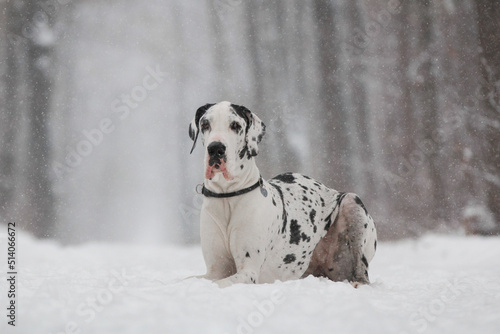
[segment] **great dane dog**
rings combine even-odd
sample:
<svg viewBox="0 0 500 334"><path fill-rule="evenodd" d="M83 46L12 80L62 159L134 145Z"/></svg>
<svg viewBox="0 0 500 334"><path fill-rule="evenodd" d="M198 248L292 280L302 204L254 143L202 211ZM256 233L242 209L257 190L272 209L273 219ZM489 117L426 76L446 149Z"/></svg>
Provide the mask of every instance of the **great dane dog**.
<svg viewBox="0 0 500 334"><path fill-rule="evenodd" d="M199 108L189 127L189 134L193 142L192 153L199 135L205 148L205 180L201 191L204 197L201 213L201 246L208 273L200 277L215 281L221 288L237 283L271 283L277 280L283 281L301 278L311 275L325 277L335 281L347 281L356 287L360 284L369 284L368 266L375 253L377 242L375 224L357 194L338 192L306 176L295 173L281 174L267 181L263 180L255 161L259 150L258 145L265 132L265 125L257 116L245 107L225 102L207 104Z"/></svg>

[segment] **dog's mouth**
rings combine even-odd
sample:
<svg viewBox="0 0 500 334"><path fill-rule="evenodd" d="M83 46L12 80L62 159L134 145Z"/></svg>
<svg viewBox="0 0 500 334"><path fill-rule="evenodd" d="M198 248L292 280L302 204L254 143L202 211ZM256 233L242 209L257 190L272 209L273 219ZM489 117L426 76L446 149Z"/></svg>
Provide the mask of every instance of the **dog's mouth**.
<svg viewBox="0 0 500 334"><path fill-rule="evenodd" d="M217 173L222 173L224 178L229 181L233 179L233 178L227 170L226 161L225 159L219 159L215 160L209 157L209 161L205 172L205 178L208 179L212 179L215 175Z"/></svg>

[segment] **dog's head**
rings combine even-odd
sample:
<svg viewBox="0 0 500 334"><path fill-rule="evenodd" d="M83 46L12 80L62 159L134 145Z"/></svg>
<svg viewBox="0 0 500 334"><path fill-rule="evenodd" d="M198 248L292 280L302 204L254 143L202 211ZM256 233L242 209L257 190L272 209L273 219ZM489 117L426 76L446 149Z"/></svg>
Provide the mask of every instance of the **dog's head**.
<svg viewBox="0 0 500 334"><path fill-rule="evenodd" d="M205 175L205 179L212 179L216 173L222 173L226 180L231 180L238 173L245 168L245 162L251 159L258 154L258 146L265 132L265 125L258 117L244 106L235 105L228 102L222 102L215 104L206 104L198 109L194 118L189 126L189 135L194 142L191 151L193 151L199 135L201 135L201 141L205 148L205 162L206 166Z"/></svg>

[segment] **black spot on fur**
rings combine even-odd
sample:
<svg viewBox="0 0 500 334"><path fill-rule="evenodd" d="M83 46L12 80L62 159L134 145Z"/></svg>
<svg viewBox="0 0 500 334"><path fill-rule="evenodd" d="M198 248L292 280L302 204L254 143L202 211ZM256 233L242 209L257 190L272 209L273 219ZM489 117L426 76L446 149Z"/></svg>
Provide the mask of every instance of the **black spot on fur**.
<svg viewBox="0 0 500 334"><path fill-rule="evenodd" d="M298 220L292 219L290 225L290 244L299 244L301 236L300 233L300 226L297 221Z"/></svg>
<svg viewBox="0 0 500 334"><path fill-rule="evenodd" d="M342 192L340 193L339 194L336 201L337 201L337 205L340 206L341 204L341 203L346 195L347 194Z"/></svg>
<svg viewBox="0 0 500 334"><path fill-rule="evenodd" d="M251 113L251 111L245 107L243 106L232 104L231 105L231 106L236 113L243 119L246 121L245 133L248 133L248 131L252 122Z"/></svg>
<svg viewBox="0 0 500 334"><path fill-rule="evenodd" d="M363 263L367 268L368 266L368 262L364 254L361 259Z"/></svg>
<svg viewBox="0 0 500 334"><path fill-rule="evenodd" d="M195 122L196 132L192 127L190 123L189 130L189 134L191 138L193 141L193 145L191 149L190 154L192 153L196 145L196 144L200 130L199 123L200 120L207 111L210 108L215 104L207 104L197 109L195 117Z"/></svg>
<svg viewBox="0 0 500 334"><path fill-rule="evenodd" d="M317 226L314 226L313 229L313 233L316 233L317 231Z"/></svg>
<svg viewBox="0 0 500 334"><path fill-rule="evenodd" d="M273 197L272 202L275 207L276 205L276 203Z"/></svg>
<svg viewBox="0 0 500 334"><path fill-rule="evenodd" d="M328 231L332 223L331 216L331 214L327 216L326 220L326 224L324 230L327 231Z"/></svg>
<svg viewBox="0 0 500 334"><path fill-rule="evenodd" d="M244 167L244 165L240 165L240 169L243 169Z"/></svg>
<svg viewBox="0 0 500 334"><path fill-rule="evenodd" d="M258 135L257 140L258 143L260 143L266 131L266 126L262 121L261 125L262 129L262 132Z"/></svg>
<svg viewBox="0 0 500 334"><path fill-rule="evenodd" d="M247 251L245 256L248 258L250 258L250 256L248 252Z"/></svg>
<svg viewBox="0 0 500 334"><path fill-rule="evenodd" d="M368 215L367 209L366 208L361 200L358 196L355 196L355 202L363 208L366 215Z"/></svg>
<svg viewBox="0 0 500 334"><path fill-rule="evenodd" d="M367 228L368 224L366 222L364 225L365 230Z"/></svg>
<svg viewBox="0 0 500 334"><path fill-rule="evenodd" d="M310 180L311 178L305 175L303 175L304 178Z"/></svg>
<svg viewBox="0 0 500 334"><path fill-rule="evenodd" d="M283 173L285 174L281 174L274 177L273 180L277 180L286 183L295 183L295 177L291 174L293 173Z"/></svg>
<svg viewBox="0 0 500 334"><path fill-rule="evenodd" d="M306 191L307 189L308 191L308 187L304 186L305 185L300 185L301 188Z"/></svg>
<svg viewBox="0 0 500 334"><path fill-rule="evenodd" d="M296 256L293 254L288 254L288 256L287 254L283 260L284 263L287 264L294 262L296 260Z"/></svg>
<svg viewBox="0 0 500 334"><path fill-rule="evenodd" d="M301 236L302 241L310 242L310 237L308 236L303 232L302 231Z"/></svg>
<svg viewBox="0 0 500 334"><path fill-rule="evenodd" d="M279 194L280 195L281 201L283 204L283 209L282 214L283 224L282 228L281 233L284 233L286 228L287 222L287 214L284 203L283 194L281 188L277 185L271 182L269 183L274 187L275 187Z"/></svg>
<svg viewBox="0 0 500 334"><path fill-rule="evenodd" d="M188 133L189 131L189 136L193 141L195 138L196 132L192 127L191 122L189 125L188 131L189 129Z"/></svg>
<svg viewBox="0 0 500 334"><path fill-rule="evenodd" d="M374 243L374 247L376 251L377 246L377 242L375 239Z"/></svg>
<svg viewBox="0 0 500 334"><path fill-rule="evenodd" d="M304 201L308 201L308 198L305 196L303 196L302 200Z"/></svg>
<svg viewBox="0 0 500 334"><path fill-rule="evenodd" d="M310 212L309 217L312 224L316 223L315 222L316 211L313 208Z"/></svg>
<svg viewBox="0 0 500 334"><path fill-rule="evenodd" d="M245 144L245 146L239 153L239 158L242 159L243 159L248 149L248 148Z"/></svg>

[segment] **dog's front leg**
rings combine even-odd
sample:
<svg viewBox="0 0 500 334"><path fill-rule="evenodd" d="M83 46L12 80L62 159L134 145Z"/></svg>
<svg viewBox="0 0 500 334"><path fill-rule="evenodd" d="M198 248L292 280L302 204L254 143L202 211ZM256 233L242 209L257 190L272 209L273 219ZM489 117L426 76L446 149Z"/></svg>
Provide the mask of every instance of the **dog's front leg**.
<svg viewBox="0 0 500 334"><path fill-rule="evenodd" d="M229 251L229 243L226 228L217 223L217 218L205 208L201 213L200 231L201 233L201 245L203 255L207 269L207 274L198 277L215 281L226 278L234 274L236 271L235 265L232 257Z"/></svg>
<svg viewBox="0 0 500 334"><path fill-rule="evenodd" d="M242 232L231 236L231 244L230 246L236 268L236 273L233 275L215 282L222 288L237 283L255 284L259 283L259 277L261 268L265 258L265 244L261 238L257 237L256 240L249 240L246 242L249 235L255 235L257 234L241 231Z"/></svg>

